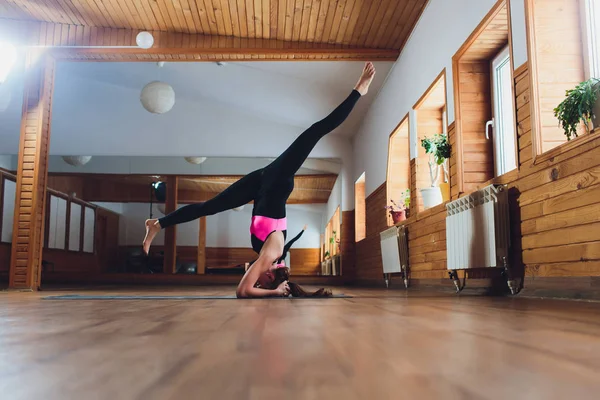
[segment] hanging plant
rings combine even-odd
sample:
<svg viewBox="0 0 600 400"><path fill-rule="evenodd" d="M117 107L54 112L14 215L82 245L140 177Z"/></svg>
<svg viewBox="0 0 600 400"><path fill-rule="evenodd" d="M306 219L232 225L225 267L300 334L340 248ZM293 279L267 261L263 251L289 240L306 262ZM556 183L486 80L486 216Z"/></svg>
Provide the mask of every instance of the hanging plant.
<svg viewBox="0 0 600 400"><path fill-rule="evenodd" d="M566 91L566 99L561 102L554 110L554 115L559 119L559 124L563 129L568 141L578 136L577 131L581 122L583 122L586 132L590 134L590 123L593 116L594 118L594 110L600 91L600 79L592 78L579 84L573 89Z"/></svg>

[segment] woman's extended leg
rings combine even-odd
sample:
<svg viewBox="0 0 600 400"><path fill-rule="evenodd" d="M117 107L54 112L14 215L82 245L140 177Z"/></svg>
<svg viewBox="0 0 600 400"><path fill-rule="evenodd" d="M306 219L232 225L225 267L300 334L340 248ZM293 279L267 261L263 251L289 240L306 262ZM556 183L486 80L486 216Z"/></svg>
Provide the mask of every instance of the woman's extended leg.
<svg viewBox="0 0 600 400"><path fill-rule="evenodd" d="M143 246L147 255L151 242L160 230L170 226L183 223L205 216L212 215L247 204L253 200L260 185L262 170L257 170L245 176L231 185L222 192L213 198L203 203L191 204L178 209L171 213L159 219L149 220L146 221L146 235L144 239Z"/></svg>
<svg viewBox="0 0 600 400"><path fill-rule="evenodd" d="M361 96L366 94L369 86L375 74L375 69L372 63L368 62L365 66L358 82L354 89L346 99L333 111L326 117L320 121L314 124L300 135L278 158L265 168L265 173L267 181L278 178L293 176L301 166L307 158L320 139L343 123L350 113Z"/></svg>

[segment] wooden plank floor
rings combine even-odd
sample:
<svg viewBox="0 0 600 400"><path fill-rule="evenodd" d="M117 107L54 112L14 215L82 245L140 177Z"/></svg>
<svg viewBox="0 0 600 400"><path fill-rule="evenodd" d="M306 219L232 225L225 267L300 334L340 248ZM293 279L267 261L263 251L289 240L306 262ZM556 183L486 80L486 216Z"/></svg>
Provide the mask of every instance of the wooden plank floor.
<svg viewBox="0 0 600 400"><path fill-rule="evenodd" d="M233 294L234 288L116 289L115 290L24 293L0 292L0 398L10 399L374 399L598 399L600 391L600 303L514 298L457 297L451 295L405 294L401 291L334 289L357 297L349 299L259 300L137 300L47 301L41 297L59 294Z"/></svg>

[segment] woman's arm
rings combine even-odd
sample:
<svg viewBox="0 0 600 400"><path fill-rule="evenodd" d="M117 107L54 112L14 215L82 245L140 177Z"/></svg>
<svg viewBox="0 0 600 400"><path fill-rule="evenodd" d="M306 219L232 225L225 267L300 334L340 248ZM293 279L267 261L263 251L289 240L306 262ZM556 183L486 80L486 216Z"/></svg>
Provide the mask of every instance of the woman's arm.
<svg viewBox="0 0 600 400"><path fill-rule="evenodd" d="M267 289L255 287L255 284L261 274L269 269L270 263L264 258L259 257L259 259L251 265L242 278L236 290L236 295L238 298L261 297L268 297L283 296L287 293L289 293L289 287L287 282L283 282L275 289Z"/></svg>

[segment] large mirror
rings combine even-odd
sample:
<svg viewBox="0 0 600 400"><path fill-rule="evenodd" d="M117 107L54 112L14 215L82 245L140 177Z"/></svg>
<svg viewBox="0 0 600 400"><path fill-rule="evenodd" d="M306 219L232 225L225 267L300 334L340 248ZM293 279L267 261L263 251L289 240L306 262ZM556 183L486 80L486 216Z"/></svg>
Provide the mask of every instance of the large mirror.
<svg viewBox="0 0 600 400"><path fill-rule="evenodd" d="M145 219L162 217L166 211L165 199L157 195L154 185L161 181L171 188L176 185L177 207L205 201L221 192L242 176L268 165L291 144L300 133L334 109L350 92L362 67L362 62L162 63L143 62L134 63L58 62L55 73L43 260L45 273L99 274L135 273L222 274L243 274L247 264L257 257L251 246L249 230L253 204L177 226L176 234L176 267L174 271L165 270L165 230L154 239L149 256L142 254ZM287 240L293 239L306 225L306 231L292 247L286 259L293 275L338 276L343 273L341 252L343 211L353 209L351 175L352 148L350 138L370 104L360 101L347 120L335 131L321 140L295 175L295 186L287 205ZM6 276L10 262L15 188L24 78L16 72L1 86L4 106L0 113L0 170L2 174L2 235L0 239L0 276ZM384 72L391 66L384 62L380 67Z"/></svg>

